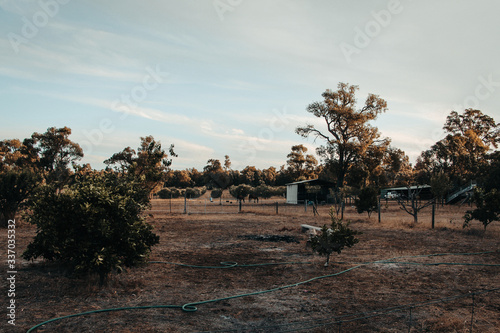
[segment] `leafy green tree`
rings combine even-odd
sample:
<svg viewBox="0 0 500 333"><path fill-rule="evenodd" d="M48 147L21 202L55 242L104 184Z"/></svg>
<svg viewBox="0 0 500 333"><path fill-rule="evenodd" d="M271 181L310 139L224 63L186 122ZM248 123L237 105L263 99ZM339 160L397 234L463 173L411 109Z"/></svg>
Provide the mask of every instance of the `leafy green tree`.
<svg viewBox="0 0 500 333"><path fill-rule="evenodd" d="M409 157L402 150L397 148L389 147L386 152L384 158L382 166L384 170L384 174L386 178L387 186L404 186L408 185L411 181L413 177L413 169L409 161Z"/></svg>
<svg viewBox="0 0 500 333"><path fill-rule="evenodd" d="M445 138L435 143L430 150L423 152L417 163L416 168L420 171L425 170L430 174L442 171L449 175L454 183L462 184L475 179L479 176L481 170L486 165L488 152L493 148L497 148L500 141L500 124L496 123L494 119L478 110L470 109L466 109L462 115L453 110L448 117L443 128L448 132Z"/></svg>
<svg viewBox="0 0 500 333"><path fill-rule="evenodd" d="M291 147L291 152L287 156L287 163L289 171L295 181L312 179L316 178L316 173L315 173L318 162L313 155L306 154L308 150L306 146L302 145L295 145Z"/></svg>
<svg viewBox="0 0 500 333"><path fill-rule="evenodd" d="M323 226L319 234L312 236L308 242L315 253L326 256L326 261L325 266L326 268L329 264L330 255L335 252L339 254L346 247L350 248L360 241L354 236L361 234L361 232L349 228L349 222L345 222L335 217L335 213L332 208L330 211L330 217L332 222L330 226L324 225Z"/></svg>
<svg viewBox="0 0 500 333"><path fill-rule="evenodd" d="M53 190L52 185L45 186L32 198L31 213L28 217L28 221L37 226L37 234L22 256L27 260L43 257L48 260L60 262L66 266L70 272L77 274L98 273L102 284L110 272L119 272L126 268L145 262L152 247L159 242L159 237L152 232L152 226L146 223L141 215L148 205L148 190L134 180L125 180L114 173L104 172L92 172L77 175L72 183L59 193Z"/></svg>
<svg viewBox="0 0 500 333"><path fill-rule="evenodd" d="M29 197L39 185L42 179L39 175L27 169L12 169L7 171L0 171L0 227L6 227L9 220L14 220L17 212L20 207Z"/></svg>
<svg viewBox="0 0 500 333"><path fill-rule="evenodd" d="M444 198L446 194L450 190L452 189L452 184L450 179L448 175L441 171L433 175L432 176L430 180L431 191L435 197L439 199L441 202L442 207L444 204Z"/></svg>
<svg viewBox="0 0 500 333"><path fill-rule="evenodd" d="M371 217L371 212L378 210L378 190L373 187L365 187L360 190L358 197L355 201L355 205L358 213L360 214L367 211L369 217Z"/></svg>
<svg viewBox="0 0 500 333"><path fill-rule="evenodd" d="M59 128L51 127L44 133L33 133L31 137L31 143L39 153L39 162L40 167L45 173L46 182L57 184L56 189L60 189L63 185L67 183L71 175L71 171L69 167L84 156L83 151L80 146L69 139L71 133L71 129L67 127Z"/></svg>
<svg viewBox="0 0 500 333"><path fill-rule="evenodd" d="M155 189L159 190L163 185L163 183L172 163L171 157L176 157L174 150L174 145L171 145L168 153L163 150L160 142L155 140L151 135L146 137L141 137L140 147L137 149L137 153L132 148L128 147L119 153L115 153L112 157L103 162L110 167L112 167L122 175L141 182L150 195Z"/></svg>
<svg viewBox="0 0 500 333"><path fill-rule="evenodd" d="M493 189L487 192L480 188L476 188L474 192L474 197L473 199L475 203L477 208L473 210L468 210L464 216L464 228L469 226L472 220L476 220L480 221L483 225L485 230L489 224L495 221L500 221L500 191L496 189Z"/></svg>
<svg viewBox="0 0 500 333"><path fill-rule="evenodd" d="M233 197L238 199L247 197L252 191L254 189L250 186L245 184L241 184L237 186L232 186L229 188L229 192Z"/></svg>
<svg viewBox="0 0 500 333"><path fill-rule="evenodd" d="M25 202L36 189L43 180L41 171L39 168L39 160L38 151L34 148L30 139L26 139L22 142L16 139L0 141L0 227L6 227L9 220L15 219L16 214L21 207L25 204Z"/></svg>
<svg viewBox="0 0 500 333"><path fill-rule="evenodd" d="M489 163L484 172L485 176L482 180L482 186L474 190L473 200L476 205L476 209L467 211L464 217L464 227L468 227L472 220L477 220L483 223L485 230L490 223L500 220L500 152L496 151L488 156Z"/></svg>
<svg viewBox="0 0 500 333"><path fill-rule="evenodd" d="M387 110L387 104L385 100L374 94L369 94L362 108L357 111L355 94L359 87L339 82L337 91L326 90L322 95L325 101L312 103L306 110L324 121L326 128L321 129L311 125L296 128L296 133L304 137L314 136L323 140L327 143L318 149L318 154L324 158L337 176L337 187L343 187L345 177L351 167L358 157L364 155L368 147L378 144L380 135L377 128L370 125L369 122L376 119L379 114Z"/></svg>

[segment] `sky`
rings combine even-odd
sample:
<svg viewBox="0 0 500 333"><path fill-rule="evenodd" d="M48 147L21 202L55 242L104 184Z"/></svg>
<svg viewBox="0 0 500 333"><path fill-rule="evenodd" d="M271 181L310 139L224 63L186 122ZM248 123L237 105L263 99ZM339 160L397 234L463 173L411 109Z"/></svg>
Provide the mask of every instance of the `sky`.
<svg viewBox="0 0 500 333"><path fill-rule="evenodd" d="M404 150L412 162L425 150L444 136L443 125L449 112L475 108L500 122L500 46L498 42L500 2L493 0L472 1L440 0L369 0L363 1L307 0L154 0L144 1L122 0L0 0L0 140L30 137L33 132L43 133L50 127L71 127L71 139L83 148L85 156L81 161L99 169L104 167L103 161L126 147L138 148L141 137L152 135L166 149L173 143L178 157L173 159L172 169L203 168L209 159L223 160L229 154L233 169L240 170L249 164L262 169L284 165L293 145L304 144L312 155L322 141L302 138L294 132L296 127L312 124L321 129L324 123L306 111L308 104L322 100L321 94L327 89L335 90L340 81L359 86L357 97L359 109L370 92L388 101L388 110L373 122L383 137L391 137L393 147Z"/></svg>

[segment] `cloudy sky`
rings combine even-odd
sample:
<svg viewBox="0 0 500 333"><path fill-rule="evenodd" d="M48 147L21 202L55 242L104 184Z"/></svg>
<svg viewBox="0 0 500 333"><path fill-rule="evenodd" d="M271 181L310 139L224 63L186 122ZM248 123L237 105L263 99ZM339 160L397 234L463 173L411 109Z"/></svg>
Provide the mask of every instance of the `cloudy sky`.
<svg viewBox="0 0 500 333"><path fill-rule="evenodd" d="M472 1L440 0L417 1L405 0L364 1L302 0L154 0L144 1L122 0L0 0L0 139L24 138L53 126L72 128L71 139L83 147L86 161L96 168L103 168L102 161L128 146L137 148L141 136L152 135L167 148L172 142L179 157L174 159L173 169L202 168L210 158L222 159L229 154L235 170L251 164L261 168L283 165L292 145L304 144L312 150L321 143L303 139L294 133L294 129L307 123L321 125L306 109L308 104L321 100L321 93L343 82L358 85L358 107L370 92L387 100L389 109L374 122L384 136L391 138L393 146L404 150L412 160L442 137L445 118L453 109L460 112L469 107L477 108L500 122L500 46L498 42L500 2L493 0Z"/></svg>

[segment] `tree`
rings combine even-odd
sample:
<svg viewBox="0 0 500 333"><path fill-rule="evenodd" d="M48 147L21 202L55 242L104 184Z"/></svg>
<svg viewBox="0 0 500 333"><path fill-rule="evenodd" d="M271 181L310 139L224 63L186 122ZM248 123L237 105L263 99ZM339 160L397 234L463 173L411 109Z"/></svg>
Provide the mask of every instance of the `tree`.
<svg viewBox="0 0 500 333"><path fill-rule="evenodd" d="M148 190L142 184L130 179L124 179L115 173L105 172L92 172L77 175L71 185L67 186L64 191L58 193L49 185L45 186L34 196L28 221L37 226L37 234L22 256L27 260L43 257L48 260L60 262L66 266L70 272L77 274L98 273L102 284L110 272L119 272L125 267L130 267L146 261L152 246L159 242L159 237L152 232L152 226L146 223L141 215L148 203Z"/></svg>
<svg viewBox="0 0 500 333"><path fill-rule="evenodd" d="M230 170L231 168L231 163L230 159L228 155L225 155L224 168L224 169L226 172Z"/></svg>
<svg viewBox="0 0 500 333"><path fill-rule="evenodd" d="M296 128L296 133L306 138L311 135L323 140L327 143L318 149L318 154L326 160L337 176L337 187L342 187L347 173L358 156L362 156L371 145L376 144L380 135L377 129L367 123L376 119L379 114L387 110L387 102L375 94L369 94L362 108L357 111L355 94L358 86L339 82L337 91L326 90L322 95L325 101L312 103L306 110L325 122L326 130L321 130L311 125Z"/></svg>
<svg viewBox="0 0 500 333"><path fill-rule="evenodd" d="M493 148L497 148L500 141L500 124L495 123L494 119L482 113L481 111L472 109L466 109L463 114L459 114L455 111L451 112L447 119L443 129L449 133L445 137L432 146L430 150L423 152L417 163L418 170L425 170L430 174L442 171L450 175L451 179L456 183L462 184L474 179L479 175L480 171L486 164L487 153Z"/></svg>
<svg viewBox="0 0 500 333"><path fill-rule="evenodd" d="M141 142L137 152L129 147L118 153L113 154L112 157L103 162L110 167L112 167L123 176L131 178L141 182L150 195L159 185L162 186L167 173L170 169L170 165L172 164L172 160L166 152L162 148L161 143L156 141L152 136L140 137ZM174 145L171 145L169 149L170 157L176 157L174 150Z"/></svg>
<svg viewBox="0 0 500 333"><path fill-rule="evenodd" d="M448 175L441 171L440 172L435 174L431 176L430 182L431 190L434 196L440 200L442 207L444 204L444 197L448 191L452 189L452 184Z"/></svg>
<svg viewBox="0 0 500 333"><path fill-rule="evenodd" d="M257 186L261 184L262 177L261 176L262 172L254 166L247 166L242 170L240 175L241 179L241 183L247 184L253 186Z"/></svg>
<svg viewBox="0 0 500 333"><path fill-rule="evenodd" d="M464 217L464 227L468 227L472 220L477 220L484 224L483 225L485 230L490 223L500 220L500 152L496 151L488 156L488 165L485 169L481 187L475 189L473 199L476 205L476 209L467 211Z"/></svg>
<svg viewBox="0 0 500 333"><path fill-rule="evenodd" d="M22 144L19 139L0 141L0 227L6 227L9 220L14 220L17 212L43 180L39 168L39 158L37 150L34 148L30 139L25 139Z"/></svg>
<svg viewBox="0 0 500 333"><path fill-rule="evenodd" d="M408 197L406 198L399 196L397 198L398 204L400 205L400 209L404 210L414 218L414 224L418 223L418 215L421 210L433 204L434 203L434 199L424 202L421 201L420 195L422 188L418 186L415 188L408 187Z"/></svg>
<svg viewBox="0 0 500 333"><path fill-rule="evenodd" d="M349 228L349 222L345 223L341 220L335 217L333 208L330 211L330 217L332 222L330 226L324 225L318 235L315 235L310 238L309 243L314 252L316 252L320 255L326 256L326 261L325 266L326 268L329 264L330 255L334 252L340 254L342 250L346 247L350 248L360 241L355 236L362 233Z"/></svg>
<svg viewBox="0 0 500 333"><path fill-rule="evenodd" d="M12 169L10 170L0 172L0 227L6 227L9 220L14 220L18 210L25 200L29 198L29 197L39 185L41 181L41 177L37 174L27 169Z"/></svg>
<svg viewBox="0 0 500 333"><path fill-rule="evenodd" d="M478 220L483 224L485 232L489 224L495 221L500 221L500 193L497 189L493 189L487 192L480 188L475 188L474 195L473 199L475 203L477 208L473 210L468 210L464 216L464 223L463 228L468 227L472 220Z"/></svg>
<svg viewBox="0 0 500 333"><path fill-rule="evenodd" d="M409 184L413 176L413 169L409 161L409 157L402 150L397 148L389 147L386 152L383 162L382 166L384 170L385 177L387 178L387 185L392 186L405 186Z"/></svg>
<svg viewBox="0 0 500 333"><path fill-rule="evenodd" d="M355 202L356 209L359 214L366 212L368 213L368 217L370 217L372 212L378 210L378 190L373 187L365 187L360 190L358 197Z"/></svg>
<svg viewBox="0 0 500 333"><path fill-rule="evenodd" d="M72 142L69 138L71 134L71 129L67 127L60 128L52 127L42 134L34 132L31 137L31 143L36 149L40 155L39 164L42 170L45 171L46 182L58 184L56 190L61 188L68 180L71 174L69 167L70 164L73 164L84 156L83 151L77 143Z"/></svg>
<svg viewBox="0 0 500 333"><path fill-rule="evenodd" d="M295 145L291 147L291 152L287 156L288 160L287 161L289 171L295 181L300 180L305 180L312 179L316 177L315 171L318 163L316 159L313 155L306 154L308 150L306 146L302 145Z"/></svg>

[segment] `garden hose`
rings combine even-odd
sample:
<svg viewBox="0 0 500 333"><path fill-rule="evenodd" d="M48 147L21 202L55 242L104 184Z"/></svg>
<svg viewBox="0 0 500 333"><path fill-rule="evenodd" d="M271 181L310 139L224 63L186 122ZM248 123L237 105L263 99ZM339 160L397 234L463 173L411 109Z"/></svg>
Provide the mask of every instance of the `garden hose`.
<svg viewBox="0 0 500 333"><path fill-rule="evenodd" d="M95 310L55 318L45 321L30 328L27 333L33 332L38 328L47 324L69 318L99 313L132 310L139 310L161 308L181 309L186 312L195 312L198 310L197 306L205 304L218 302L243 297L259 295L299 286L308 283L318 280L328 278L335 277L361 267L374 264L393 264L416 265L428 266L429 265L453 265L498 267L500 264L459 263L442 262L438 263L423 263L400 261L395 261L404 258L419 258L441 256L456 256L479 255L494 253L498 251L489 251L485 252L465 253L442 253L425 255L405 256L401 256L370 262L360 263L350 268L336 273L319 276L306 280L266 290L234 295L232 296L202 301L187 303L183 305L158 305L144 306L124 307ZM311 262L288 262L274 263L252 264L241 265L235 262L221 262L221 266L202 266L177 263L160 261L152 261L149 263L157 263L175 265L184 267L204 269L227 269L241 267L257 267L273 265L312 264ZM347 262L337 262L341 264Z"/></svg>

